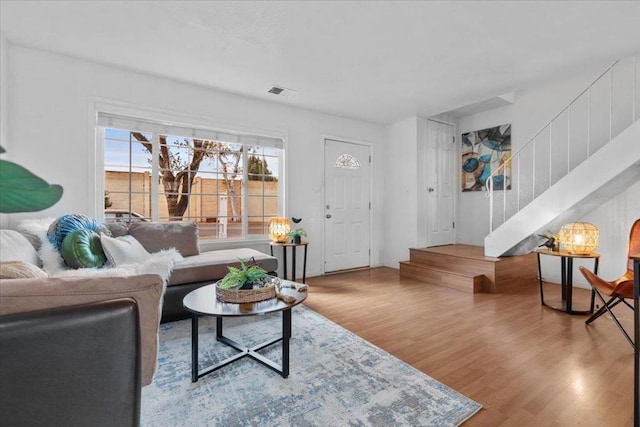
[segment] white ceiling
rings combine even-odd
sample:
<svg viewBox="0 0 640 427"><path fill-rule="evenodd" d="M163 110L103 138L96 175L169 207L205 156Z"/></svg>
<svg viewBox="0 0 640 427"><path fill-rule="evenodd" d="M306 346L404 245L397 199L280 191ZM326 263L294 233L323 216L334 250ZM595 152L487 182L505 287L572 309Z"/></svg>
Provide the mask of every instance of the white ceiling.
<svg viewBox="0 0 640 427"><path fill-rule="evenodd" d="M462 1L435 2L361 1L323 2L308 1L268 2L157 1L0 1L1 30L9 43L34 47L254 97L333 114L386 124L414 115L432 115L482 101L588 65L604 63L640 51L640 2ZM279 98L266 92L274 84L299 91L293 98Z"/></svg>

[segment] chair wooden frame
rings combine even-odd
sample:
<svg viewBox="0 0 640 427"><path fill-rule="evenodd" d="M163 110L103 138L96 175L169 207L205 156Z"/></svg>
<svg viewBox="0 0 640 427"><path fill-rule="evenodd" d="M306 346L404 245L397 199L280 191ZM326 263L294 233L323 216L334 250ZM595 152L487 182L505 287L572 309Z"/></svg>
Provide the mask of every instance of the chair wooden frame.
<svg viewBox="0 0 640 427"><path fill-rule="evenodd" d="M634 222L631 228L629 240L627 271L619 278L613 281L606 281L601 278L586 268L581 266L580 271L592 287L594 292L603 304L585 323L590 324L606 312L608 312L617 326L634 349L635 349L635 343L611 310L621 302L633 310L634 306L626 301L626 299L633 299L634 295L633 284L634 275L633 270L633 261L629 256L633 253L640 253L640 218ZM606 295L609 300L604 300Z"/></svg>

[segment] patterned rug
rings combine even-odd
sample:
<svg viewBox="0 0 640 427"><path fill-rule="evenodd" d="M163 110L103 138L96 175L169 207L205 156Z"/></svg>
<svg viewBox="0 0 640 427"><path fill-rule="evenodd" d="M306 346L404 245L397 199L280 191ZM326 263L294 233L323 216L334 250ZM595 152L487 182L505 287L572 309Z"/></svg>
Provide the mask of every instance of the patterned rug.
<svg viewBox="0 0 640 427"><path fill-rule="evenodd" d="M185 320L161 325L159 364L153 383L142 390L142 426L440 426L457 426L479 411L481 405L469 399L304 306L293 308L292 338L290 345L290 376L286 379L250 358L246 357L202 378L196 383L190 382L190 320ZM255 345L281 335L281 314L276 314L238 319L225 319L225 336L247 345ZM215 341L215 318L205 317L200 319L200 370L238 352ZM259 353L279 363L281 359L281 345L277 343Z"/></svg>

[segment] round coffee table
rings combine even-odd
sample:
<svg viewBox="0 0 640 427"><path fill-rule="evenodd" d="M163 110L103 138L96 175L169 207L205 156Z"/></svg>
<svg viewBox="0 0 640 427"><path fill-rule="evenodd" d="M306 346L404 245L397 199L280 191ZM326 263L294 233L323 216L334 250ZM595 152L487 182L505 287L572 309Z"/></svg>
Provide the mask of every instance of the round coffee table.
<svg viewBox="0 0 640 427"><path fill-rule="evenodd" d="M254 303L227 303L217 300L215 284L206 285L187 294L183 300L183 306L192 313L192 382L196 382L201 378L235 361L248 356L280 374L283 378L287 378L289 374L289 343L291 336L291 309L305 300L307 296L307 290L299 291L294 287L302 285L282 279L280 294L295 297L295 301L288 303L276 298ZM250 348L228 338L223 335L223 317L242 317L259 315L282 311L282 336L262 343ZM203 315L216 316L216 340L236 349L239 353L220 362L200 373L198 369L198 318ZM256 352L281 341L282 343L282 365L277 364Z"/></svg>

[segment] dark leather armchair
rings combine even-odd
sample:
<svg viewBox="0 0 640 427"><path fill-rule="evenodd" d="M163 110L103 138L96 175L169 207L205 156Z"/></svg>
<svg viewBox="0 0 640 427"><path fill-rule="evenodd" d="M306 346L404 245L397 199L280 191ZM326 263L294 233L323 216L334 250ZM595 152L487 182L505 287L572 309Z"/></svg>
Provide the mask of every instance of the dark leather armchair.
<svg viewBox="0 0 640 427"><path fill-rule="evenodd" d="M140 329L138 307L133 299L124 298L57 309L0 316L0 424L8 426L138 426L140 419L141 383Z"/></svg>

